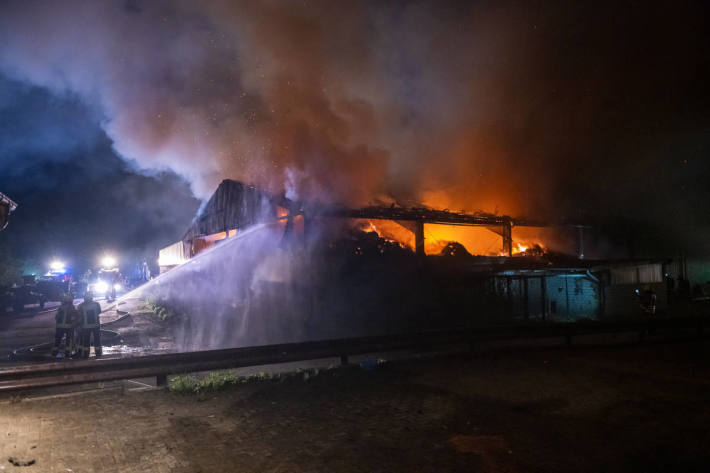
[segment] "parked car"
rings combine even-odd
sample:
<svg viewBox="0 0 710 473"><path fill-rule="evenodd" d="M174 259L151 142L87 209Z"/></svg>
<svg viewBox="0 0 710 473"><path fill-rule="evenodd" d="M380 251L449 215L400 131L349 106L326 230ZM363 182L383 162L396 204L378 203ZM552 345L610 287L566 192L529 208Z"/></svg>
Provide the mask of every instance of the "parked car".
<svg viewBox="0 0 710 473"><path fill-rule="evenodd" d="M60 301L62 296L68 289L68 282L59 280L55 278L40 278L39 280L33 275L23 276L23 280L21 285L15 285L0 292L0 312L6 311L7 307L11 307L15 313L20 313L24 311L25 306L37 304L42 310L45 306L46 302L53 301Z"/></svg>
<svg viewBox="0 0 710 473"><path fill-rule="evenodd" d="M36 282L34 276L23 276L23 281L21 285L15 285L10 289L11 299L11 305L15 313L23 312L26 305L39 304L40 308L44 308L44 301L40 294L36 289Z"/></svg>

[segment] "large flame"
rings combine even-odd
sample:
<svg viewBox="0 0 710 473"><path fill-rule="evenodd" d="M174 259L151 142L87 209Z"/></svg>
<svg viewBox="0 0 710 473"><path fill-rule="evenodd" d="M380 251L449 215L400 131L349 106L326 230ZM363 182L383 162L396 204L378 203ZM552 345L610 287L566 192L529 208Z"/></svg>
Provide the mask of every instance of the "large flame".
<svg viewBox="0 0 710 473"><path fill-rule="evenodd" d="M484 227L480 227L434 224L424 224L425 254L430 255L438 255L450 242L457 242L464 246L471 255L495 256L504 256L502 237L498 234ZM381 237L398 243L403 247L415 251L415 237L413 232L400 223L390 220L367 220L361 222L361 229L368 232L375 232ZM527 235L525 239L518 240L514 239L513 250L513 255L530 255L543 253L545 247L541 240Z"/></svg>

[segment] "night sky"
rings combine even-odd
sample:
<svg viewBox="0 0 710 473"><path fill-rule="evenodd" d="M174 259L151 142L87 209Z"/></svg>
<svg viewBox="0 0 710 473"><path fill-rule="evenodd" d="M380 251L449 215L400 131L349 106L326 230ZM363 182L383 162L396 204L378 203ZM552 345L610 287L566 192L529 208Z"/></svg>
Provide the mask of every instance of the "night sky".
<svg viewBox="0 0 710 473"><path fill-rule="evenodd" d="M621 256L633 245L641 255L707 254L706 228L710 227L710 4L706 2L435 2L413 1L329 2L232 2L218 1L4 2L0 5L0 189L20 204L0 242L19 256L42 262L55 255L86 266L102 251L155 258L158 248L179 239L203 200L224 177L240 179L297 197L361 204L373 202L421 203L449 209L480 210L546 219L567 219L592 223L599 247Z"/></svg>
<svg viewBox="0 0 710 473"><path fill-rule="evenodd" d="M180 238L198 209L199 201L194 198L185 180L170 172L141 173L114 152L110 142L100 125L100 118L74 96L56 96L46 90L0 77L0 189L19 204L11 219L11 225L0 236L0 245L9 249L24 263L26 272L44 272L51 259L60 259L77 268L95 266L104 251L120 256L123 265L129 265L141 258L155 260L158 249Z"/></svg>

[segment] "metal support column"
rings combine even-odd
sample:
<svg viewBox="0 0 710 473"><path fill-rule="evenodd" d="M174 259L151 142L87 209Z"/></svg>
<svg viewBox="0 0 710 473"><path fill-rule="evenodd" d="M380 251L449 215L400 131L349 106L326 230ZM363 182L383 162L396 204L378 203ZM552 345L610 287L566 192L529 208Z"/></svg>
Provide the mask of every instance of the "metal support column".
<svg viewBox="0 0 710 473"><path fill-rule="evenodd" d="M415 221L415 252L417 256L425 256L425 246L424 241L425 243L424 230L424 221Z"/></svg>
<svg viewBox="0 0 710 473"><path fill-rule="evenodd" d="M584 259L584 226L580 225L577 228L577 255L579 259Z"/></svg>
<svg viewBox="0 0 710 473"><path fill-rule="evenodd" d="M542 320L544 321L546 318L547 305L546 292L546 280L545 276L540 277L541 291L541 306Z"/></svg>
<svg viewBox="0 0 710 473"><path fill-rule="evenodd" d="M529 290L528 279L527 275L522 277L523 287L524 312L525 321L529 319Z"/></svg>
<svg viewBox="0 0 710 473"><path fill-rule="evenodd" d="M502 228L503 246L503 250L506 255L510 257L512 256L512 242L513 244L512 235L512 221L508 218Z"/></svg>

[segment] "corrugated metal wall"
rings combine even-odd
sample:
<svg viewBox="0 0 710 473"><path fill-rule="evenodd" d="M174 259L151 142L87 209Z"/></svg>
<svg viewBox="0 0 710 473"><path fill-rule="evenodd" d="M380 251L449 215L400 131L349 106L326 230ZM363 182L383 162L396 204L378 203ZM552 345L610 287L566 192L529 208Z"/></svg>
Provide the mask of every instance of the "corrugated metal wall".
<svg viewBox="0 0 710 473"><path fill-rule="evenodd" d="M596 318L600 312L600 298L598 282L584 275L565 275L546 276L546 294L548 313L551 319L572 321L582 318Z"/></svg>
<svg viewBox="0 0 710 473"><path fill-rule="evenodd" d="M159 265L162 267L173 266L184 263L192 256L190 245L183 241L179 241L159 251Z"/></svg>
<svg viewBox="0 0 710 473"><path fill-rule="evenodd" d="M663 282L662 263L654 263L652 264L644 264L632 265L624 267L611 268L611 285L624 284L640 284L659 283Z"/></svg>
<svg viewBox="0 0 710 473"><path fill-rule="evenodd" d="M534 318L543 318L543 281L542 277L531 277L527 279L528 289L528 316Z"/></svg>
<svg viewBox="0 0 710 473"><path fill-rule="evenodd" d="M276 216L276 205L282 200L266 192L240 182L231 180L223 180L193 224L185 234L184 240L191 240L200 235L209 235L234 229L241 229Z"/></svg>
<svg viewBox="0 0 710 473"><path fill-rule="evenodd" d="M564 274L497 276L495 288L498 295L507 300L509 313L515 318L547 319L551 320L572 321L584 318L597 318L601 312L600 286L598 281L586 274Z"/></svg>

